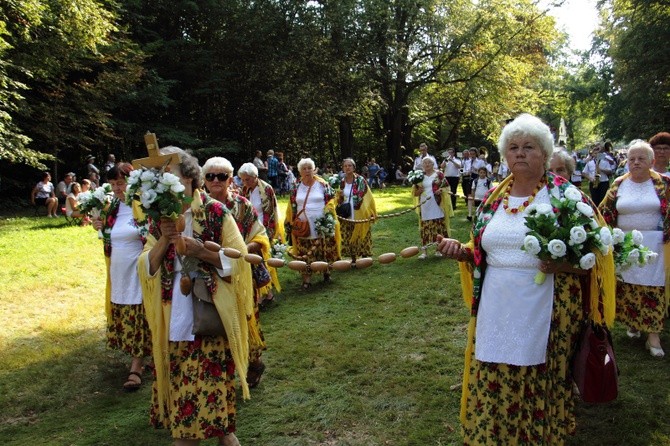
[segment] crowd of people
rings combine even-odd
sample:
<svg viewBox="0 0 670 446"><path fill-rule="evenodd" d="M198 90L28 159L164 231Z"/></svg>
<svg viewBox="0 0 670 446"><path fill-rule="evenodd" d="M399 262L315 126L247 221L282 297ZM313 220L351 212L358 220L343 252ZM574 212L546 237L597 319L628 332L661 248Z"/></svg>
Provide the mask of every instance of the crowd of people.
<svg viewBox="0 0 670 446"><path fill-rule="evenodd" d="M85 160L85 164L82 170L82 179L77 183L77 174L72 171L66 173L54 188L50 172L42 172L42 178L31 191L30 201L32 205L36 207L36 212L39 207L44 206L47 212L47 217L51 218L58 217L58 213L69 218L75 218L83 225L89 224L91 220L77 210L76 196L80 193L94 190L104 182L108 182L107 174L111 168L115 166L115 154L109 154L102 171L94 164L96 156L88 155Z"/></svg>
<svg viewBox="0 0 670 446"><path fill-rule="evenodd" d="M633 141L619 160L608 143L596 145L585 158L556 147L550 128L535 116L523 114L505 125L497 145L503 162L491 165L484 150L472 147L459 154L452 148L445 150L441 164L422 143L411 169L423 173L410 188L418 218L421 259L426 259L428 247L435 246L435 255L458 261L464 301L470 312L461 399L461 419L464 444L490 444L493 432L498 444L563 444L575 430L574 395L570 366L582 320L588 318L611 327L615 318L625 324L629 338L637 339L646 334L645 347L653 357L664 357L661 336L669 304L665 254L670 243L670 221L668 217L670 133L661 132L647 141ZM303 157L297 164L298 178L293 180L281 152L268 151L266 161L259 150L255 158L236 169L228 159L213 156L200 167L197 158L172 145L159 151L170 158L169 171L178 177L186 198L178 219L147 220L138 205L126 205L126 192L133 165L110 159L102 171L115 196L103 219L93 218L93 227L103 233L102 245L107 267L106 295L107 347L125 352L131 360L121 388L132 392L142 387L146 362L152 361L151 424L169 430L177 446L217 437L220 445L240 445L236 435L236 386L241 386L244 399L258 385L266 367L261 357L267 347L261 324L261 309L282 290L276 270L268 264L275 243L287 243L291 257L303 261L301 291L308 291L316 274L331 282L329 265L345 257L353 262L372 255L372 229L378 217L373 189L381 169L372 157L360 174L352 157L343 160L335 182L320 174L313 159ZM529 206L551 205L551 197L562 198L583 181L589 181L588 195L580 190L580 198L599 225L642 231L646 245L659 254L658 261L614 275L612 252L595 252L595 266L587 271L561 260L543 260L522 249L527 231L525 220ZM69 215L85 217L76 210L76 198L83 188L70 171L55 188L47 172L33 190L33 201L47 207L48 215L54 215L62 196ZM450 222L458 203L459 183L472 230L468 241L453 239ZM208 296L221 329L217 333L200 332L193 317L203 294ZM281 218L276 196L288 193L288 204ZM227 256L222 248L234 248L242 255L238 258ZM539 269L549 278L540 284L534 278ZM245 254L258 254L260 263L245 261ZM583 300L599 312L586 315Z"/></svg>

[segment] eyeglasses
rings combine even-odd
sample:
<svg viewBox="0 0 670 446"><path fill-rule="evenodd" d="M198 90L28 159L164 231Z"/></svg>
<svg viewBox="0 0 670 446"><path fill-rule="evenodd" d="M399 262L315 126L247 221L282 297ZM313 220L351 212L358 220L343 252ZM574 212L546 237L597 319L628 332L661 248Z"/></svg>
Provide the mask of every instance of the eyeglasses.
<svg viewBox="0 0 670 446"><path fill-rule="evenodd" d="M205 175L205 179L208 181L214 181L215 178L222 182L226 181L229 177L229 174L225 173L208 173L206 174Z"/></svg>

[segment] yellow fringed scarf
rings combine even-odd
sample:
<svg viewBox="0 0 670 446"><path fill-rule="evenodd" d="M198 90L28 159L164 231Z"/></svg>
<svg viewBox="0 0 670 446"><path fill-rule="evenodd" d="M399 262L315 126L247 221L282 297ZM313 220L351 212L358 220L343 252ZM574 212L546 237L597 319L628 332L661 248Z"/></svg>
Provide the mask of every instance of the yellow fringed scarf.
<svg viewBox="0 0 670 446"><path fill-rule="evenodd" d="M230 284L224 281L216 274L212 275L217 282L216 292L213 296L213 300L224 326L228 342L239 378L244 400L251 397L246 380L249 355L249 336L253 336L253 327L248 327L247 320L253 313L253 295L250 265L242 258L232 261L233 271ZM142 289L146 315L151 331L153 352L156 374L156 381L159 417L165 420L168 416L166 412L170 399L170 389L168 341L171 304L161 302L161 268L153 275L149 275L149 253L156 243L156 239L150 235L138 262L138 272ZM235 221L230 214L224 212L222 224L221 246L233 248L240 251L244 256L247 252L246 245L240 234ZM194 216L205 212L199 190L195 190L191 206ZM203 229L194 217L193 223L194 233L202 233Z"/></svg>
<svg viewBox="0 0 670 446"><path fill-rule="evenodd" d="M366 220L377 217L376 204L369 185L366 183L366 191L362 198L361 204L358 210L352 208L353 212L352 219L359 220ZM351 236L350 242L355 243L361 240L369 233L372 223L373 222L355 223Z"/></svg>

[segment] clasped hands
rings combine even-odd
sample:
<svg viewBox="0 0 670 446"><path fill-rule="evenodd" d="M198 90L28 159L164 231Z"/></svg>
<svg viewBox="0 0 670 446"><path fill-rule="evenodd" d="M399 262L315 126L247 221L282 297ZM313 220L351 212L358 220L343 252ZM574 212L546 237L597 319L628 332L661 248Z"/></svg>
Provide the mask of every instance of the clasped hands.
<svg viewBox="0 0 670 446"><path fill-rule="evenodd" d="M161 237L166 239L169 244L173 244L180 247L178 250L181 255L199 258L204 248L202 243L192 237L182 235L180 231L177 230L176 224L176 220L164 218L161 221Z"/></svg>

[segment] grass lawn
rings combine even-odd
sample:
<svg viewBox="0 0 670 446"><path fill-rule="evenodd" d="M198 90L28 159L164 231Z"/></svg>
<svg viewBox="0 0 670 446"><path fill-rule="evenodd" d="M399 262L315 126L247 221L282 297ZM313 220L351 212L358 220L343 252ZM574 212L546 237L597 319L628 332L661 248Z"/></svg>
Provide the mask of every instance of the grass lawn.
<svg viewBox="0 0 670 446"><path fill-rule="evenodd" d="M317 445L454 445L462 443L458 419L460 388L468 313L462 302L456 262L430 257L422 262L415 257L358 271L334 272L332 283L322 284L318 277L309 292L300 291L300 275L286 268L279 269L283 291L274 304L260 316L268 347L263 357L268 369L249 401L238 400L238 437L244 446ZM93 229L67 226L64 220L41 217L0 217L0 437L2 445L171 445L168 432L153 430L148 424L150 378L138 393L124 394L120 388L127 375L129 358L105 349L104 291L105 275L101 242ZM619 400L607 405L589 406L578 402L578 430L570 445L670 445L670 359L656 360L644 350L644 340L629 340L622 325L614 327L614 341L621 371ZM374 253L396 252L419 243L416 213L411 212L395 218L381 219L373 228ZM391 188L375 193L379 211L383 214L410 208L409 188ZM464 206L461 202L452 225L455 237L464 240L469 232ZM670 351L670 337L664 332L662 342Z"/></svg>

